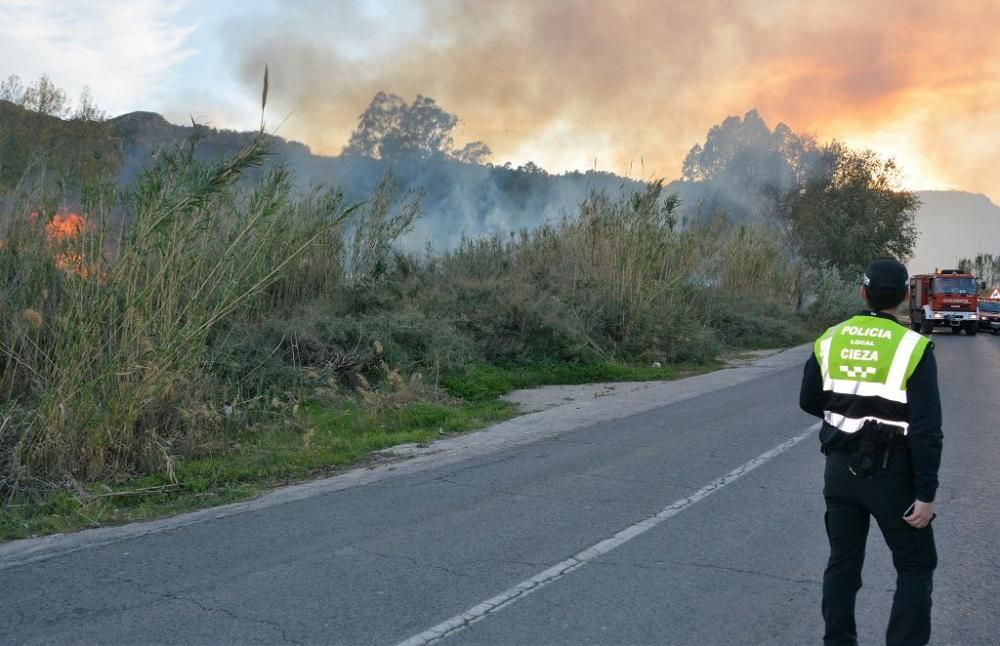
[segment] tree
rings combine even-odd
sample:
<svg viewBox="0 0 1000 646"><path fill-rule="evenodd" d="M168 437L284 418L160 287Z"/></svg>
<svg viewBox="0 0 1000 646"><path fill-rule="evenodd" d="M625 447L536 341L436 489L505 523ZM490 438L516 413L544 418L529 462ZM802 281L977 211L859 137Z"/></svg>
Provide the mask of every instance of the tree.
<svg viewBox="0 0 1000 646"><path fill-rule="evenodd" d="M120 151L104 112L98 108L88 88L84 89L74 110L63 89L59 88L44 74L33 85L25 86L15 74L0 83L0 99L7 101L0 108L0 191L5 191L16 185L28 174L35 178L58 182L64 187L78 187L114 171L120 160Z"/></svg>
<svg viewBox="0 0 1000 646"><path fill-rule="evenodd" d="M431 98L418 95L411 105L398 96L380 91L359 118L358 125L344 150L344 154L358 154L389 161L394 161L404 158L416 158L421 159L448 158L469 163L483 163L492 153L484 143L478 141L467 144L459 150L455 150L452 134L459 122L457 115L445 111Z"/></svg>
<svg viewBox="0 0 1000 646"><path fill-rule="evenodd" d="M815 141L810 137L795 134L786 124L779 123L772 132L756 110L751 110L742 117L731 116L709 130L704 145L697 144L690 150L683 163L681 176L684 180L702 183L710 203L701 205L705 212L725 211L734 219L761 218L773 211L779 196L802 182L818 159L818 151Z"/></svg>
<svg viewBox="0 0 1000 646"><path fill-rule="evenodd" d="M56 86L47 75L43 74L35 84L25 89L21 103L26 108L39 114L61 118L66 117L70 111L69 103L65 92Z"/></svg>
<svg viewBox="0 0 1000 646"><path fill-rule="evenodd" d="M1000 255L985 254L979 253L974 259L964 258L959 261L958 267L961 271L974 274L985 282L988 288L1000 285Z"/></svg>
<svg viewBox="0 0 1000 646"><path fill-rule="evenodd" d="M359 154L374 158L381 158L381 143L386 134L399 128L400 114L407 104L397 95L390 95L380 91L376 95L365 110L360 116L358 126L351 136L349 142L343 152L347 154Z"/></svg>
<svg viewBox="0 0 1000 646"><path fill-rule="evenodd" d="M702 202L699 206L704 213L725 212L732 220L753 219L770 223L782 232L788 252L815 266L826 264L853 271L875 256L888 254L906 259L912 252L917 235L913 217L919 202L915 194L894 189L899 176L894 160L883 161L870 150L856 152L836 142L820 146L813 137L794 133L787 125L780 123L771 131L755 109L741 118L732 116L710 129L703 145L694 146L683 162L683 179L699 185Z"/></svg>
<svg viewBox="0 0 1000 646"><path fill-rule="evenodd" d="M911 255L917 238L914 214L920 203L915 193L895 189L899 174L894 159L883 160L870 150L856 152L837 142L822 147L818 161L804 184L784 193L782 215L788 219L794 242L804 258L814 265L827 264L848 270L858 269L877 256L890 255L904 260Z"/></svg>
<svg viewBox="0 0 1000 646"><path fill-rule="evenodd" d="M492 154L492 152L489 147L481 141L467 143L462 149L456 151L452 156L457 160L466 163L484 165Z"/></svg>
<svg viewBox="0 0 1000 646"><path fill-rule="evenodd" d="M707 134L704 146L697 144L690 151L683 162L682 173L683 178L692 181L712 181L734 171L741 174L750 169L749 158L762 152L766 154L768 147L767 140L770 136L770 131L756 110L751 110L741 119L735 116L728 117L720 124L712 127Z"/></svg>
<svg viewBox="0 0 1000 646"><path fill-rule="evenodd" d="M105 121L107 117L106 113L96 105L90 90L89 86L84 86L81 92L76 109L72 112L72 118L77 120L86 121Z"/></svg>
<svg viewBox="0 0 1000 646"><path fill-rule="evenodd" d="M0 83L0 100L2 100L21 105L23 104L24 88L19 76L11 74L7 79Z"/></svg>
<svg viewBox="0 0 1000 646"><path fill-rule="evenodd" d="M517 167L515 171L533 175L548 175L544 168L543 168L532 161L529 161L524 164Z"/></svg>

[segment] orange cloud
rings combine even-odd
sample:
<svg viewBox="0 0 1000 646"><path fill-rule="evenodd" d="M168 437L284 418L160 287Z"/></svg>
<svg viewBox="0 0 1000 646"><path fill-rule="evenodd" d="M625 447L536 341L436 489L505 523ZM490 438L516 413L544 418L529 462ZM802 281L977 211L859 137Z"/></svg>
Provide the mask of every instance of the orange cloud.
<svg viewBox="0 0 1000 646"><path fill-rule="evenodd" d="M756 107L772 126L782 120L798 131L860 144L879 141L905 167L922 169L912 176L1000 196L1000 154L990 145L1000 124L1000 46L991 33L1000 13L991 3L908 1L885 3L833 0L805 3L788 0L760 3L725 0L669 4L653 0L605 2L560 1L482 2L424 2L406 15L360 18L359 5L321 11L303 2L286 3L276 23L254 33L239 32L240 66L247 84L256 89L264 62L270 65L275 112L296 110L281 132L329 155L340 151L365 106L379 89L411 99L420 92L463 118L463 137L488 142L498 161L534 161L553 171L594 166L621 173L643 161L646 175L677 177L684 155L714 123Z"/></svg>

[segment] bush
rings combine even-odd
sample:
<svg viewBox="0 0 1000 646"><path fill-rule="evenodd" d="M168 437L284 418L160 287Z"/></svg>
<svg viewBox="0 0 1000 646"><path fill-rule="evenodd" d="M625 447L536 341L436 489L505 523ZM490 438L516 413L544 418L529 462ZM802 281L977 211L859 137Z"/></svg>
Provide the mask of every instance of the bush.
<svg viewBox="0 0 1000 646"><path fill-rule="evenodd" d="M32 473L52 478L113 479L148 471L171 471L176 447L190 442L196 431L214 429L210 383L204 362L211 331L223 320L263 311L267 301L286 302L278 280L292 269L289 263L332 232L342 214L317 208L311 221L290 223L283 217L291 206L291 179L280 166L247 191L236 186L243 172L262 163L266 143L257 140L233 158L207 165L195 162L191 146L164 149L129 194L95 190L81 205L83 215L60 213L46 222L39 216L24 217L25 208L7 208L4 251L0 253L4 326L13 332L4 342L0 378L22 415L3 428L0 470L10 475L5 484ZM119 221L110 216L120 209L126 215ZM339 200L325 204L339 210Z"/></svg>
<svg viewBox="0 0 1000 646"><path fill-rule="evenodd" d="M802 275L765 229L713 220L707 223L681 222L676 215L678 200L653 182L641 193L615 199L595 193L581 205L579 214L529 232L466 241L449 253L418 258L393 251L393 244L419 214L419 197L398 195L388 177L361 208L346 206L341 192L323 189L297 192L288 171L280 166L249 183L239 179L262 161L266 145L256 141L232 159L200 165L187 144L162 151L132 191L91 190L81 202L82 216L32 220L27 204L45 204L44 195L24 195L17 209L7 200L0 256L2 322L10 331L0 351L0 385L11 395L0 421L0 489L71 479L118 481L141 473L174 479L178 460L235 442L232 435L301 424L295 413L311 401L341 405L350 398L378 420L418 401L449 402L439 385L455 396L485 402L514 387L543 383L662 377L666 373L641 371L635 364L710 362L723 347L771 347L804 341L804 322L781 297ZM813 317L833 311L838 282L821 273Z"/></svg>
<svg viewBox="0 0 1000 646"><path fill-rule="evenodd" d="M795 311L793 304L772 298L756 297L717 289L705 291L702 304L708 323L725 346L736 349L767 349L791 346L806 342L812 337L813 329L805 319Z"/></svg>
<svg viewBox="0 0 1000 646"><path fill-rule="evenodd" d="M809 296L805 310L806 314L815 325L821 327L828 327L847 318L863 306L859 296L860 277L854 280L846 277L842 271L832 266L824 265L807 272Z"/></svg>

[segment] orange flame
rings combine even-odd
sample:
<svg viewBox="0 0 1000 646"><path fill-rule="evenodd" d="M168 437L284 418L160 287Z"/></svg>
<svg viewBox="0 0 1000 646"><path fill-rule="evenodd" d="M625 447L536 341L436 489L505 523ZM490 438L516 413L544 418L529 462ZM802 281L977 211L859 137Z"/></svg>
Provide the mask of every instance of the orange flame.
<svg viewBox="0 0 1000 646"><path fill-rule="evenodd" d="M71 247L90 224L84 216L61 207L45 225L44 230L46 239L49 245L53 250L53 260L57 269L73 273L85 279L92 275L94 267L87 265L85 254ZM40 212L31 210L27 218L30 224L35 225L40 219ZM0 251L6 250L7 245L6 240L0 238ZM104 277L98 274L98 281Z"/></svg>
<svg viewBox="0 0 1000 646"><path fill-rule="evenodd" d="M72 254L56 253L53 258L56 268L60 270L69 271L78 275L83 278L89 277L89 271L88 267L84 265L84 256L81 254Z"/></svg>
<svg viewBox="0 0 1000 646"><path fill-rule="evenodd" d="M46 235L50 242L66 241L79 236L82 232L87 221L80 215L76 213L60 210L46 226Z"/></svg>
<svg viewBox="0 0 1000 646"><path fill-rule="evenodd" d="M73 273L85 279L91 276L93 268L87 265L85 255L80 251L67 247L78 239L89 224L87 220L79 214L61 207L45 226L45 234L50 246L61 248L54 252L53 259L57 269ZM38 217L37 212L33 212L30 217L31 221L36 221Z"/></svg>

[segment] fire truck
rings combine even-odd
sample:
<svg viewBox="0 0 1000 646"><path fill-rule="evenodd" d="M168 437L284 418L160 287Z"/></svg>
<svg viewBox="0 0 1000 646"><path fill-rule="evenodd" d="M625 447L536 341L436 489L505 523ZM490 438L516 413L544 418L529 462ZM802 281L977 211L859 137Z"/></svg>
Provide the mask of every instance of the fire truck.
<svg viewBox="0 0 1000 646"><path fill-rule="evenodd" d="M929 333L936 327L949 327L954 334L963 329L969 336L975 335L979 327L978 294L979 283L974 275L953 269L939 270L932 274L913 275L910 279L910 316L913 329L925 334Z"/></svg>

